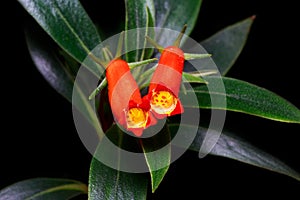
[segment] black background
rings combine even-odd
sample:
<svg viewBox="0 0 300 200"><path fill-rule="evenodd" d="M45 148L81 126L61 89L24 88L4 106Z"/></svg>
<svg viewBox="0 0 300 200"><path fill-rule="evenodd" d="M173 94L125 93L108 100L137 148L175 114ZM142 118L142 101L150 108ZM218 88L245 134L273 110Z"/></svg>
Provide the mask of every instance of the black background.
<svg viewBox="0 0 300 200"><path fill-rule="evenodd" d="M46 177L69 178L87 182L88 176L89 164L91 157L81 142L76 132L73 122L71 105L53 89L48 84L38 72L32 62L26 47L23 30L24 19L30 17L16 0L6 7L10 12L2 17L2 42L1 85L2 92L1 97L2 107L0 151L0 188L21 180L37 177ZM295 31L299 25L297 7L291 3L251 0L231 0L225 1L207 0L202 3L201 12L191 38L200 41L226 26L253 15L256 17L245 48L228 76L244 80L265 88L278 94L300 108L299 93L299 80L297 70L299 66L299 34ZM266 197L276 197L281 194L289 199L298 194L300 183L289 177L227 159L210 156L198 160L196 153L188 153L171 165L170 170L158 190L151 198L156 199L165 199L163 197L185 195L187 199L198 199L202 196L240 198L244 196L256 198L262 195ZM300 171L299 155L300 151L299 138L300 140L299 124L281 123L237 113L227 112L226 128L237 133L248 141L281 159L295 169ZM119 23L124 20L124 1L106 1L104 6L102 1L86 0L84 5L91 17L99 23L103 30L111 29L113 33L119 30Z"/></svg>

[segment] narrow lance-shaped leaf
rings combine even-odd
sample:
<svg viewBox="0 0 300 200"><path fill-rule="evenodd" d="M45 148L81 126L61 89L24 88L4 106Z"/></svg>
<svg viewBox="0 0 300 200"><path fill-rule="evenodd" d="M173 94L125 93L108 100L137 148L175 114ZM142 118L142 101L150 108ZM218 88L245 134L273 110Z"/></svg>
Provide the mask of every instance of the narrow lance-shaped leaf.
<svg viewBox="0 0 300 200"><path fill-rule="evenodd" d="M161 131L154 136L141 140L141 144L143 149L147 164L150 172L151 180L152 191L153 193L157 189L167 172L168 171L171 160L171 147L170 142L171 138L170 133L167 127L164 127ZM147 131L151 132L151 129Z"/></svg>
<svg viewBox="0 0 300 200"><path fill-rule="evenodd" d="M249 164L266 169L282 174L289 176L299 181L300 181L300 174L290 167L283 162L271 155L257 148L243 140L231 134L224 132L226 133L222 133L217 143L213 149L210 154L212 155L225 157Z"/></svg>
<svg viewBox="0 0 300 200"><path fill-rule="evenodd" d="M90 166L89 179L89 200L99 200L106 199L115 200L119 199L146 200L147 194L147 186L148 180L145 174L134 173L130 173L124 172L120 170L114 169L104 164L97 159L102 156L104 151L108 154L106 159L112 160L116 162L122 162L120 157L114 153L107 149L105 143L107 138L105 137L101 142L96 151L93 158ZM121 147L124 142L122 137L118 138L121 133L120 129L116 126L114 126L106 132L106 136L110 136L115 137L111 140L115 142L114 144Z"/></svg>
<svg viewBox="0 0 300 200"><path fill-rule="evenodd" d="M187 90L187 95L182 95L182 101L185 106L190 107L194 107L212 109L219 109L240 112L257 116L273 120L284 122L296 123L300 123L300 110L285 99L270 91L247 82L231 78L222 77L222 80L225 86L226 92L220 92L219 85L220 78L216 77L208 76L203 78L209 83L206 85L198 85L193 87L193 90ZM189 92L195 93L198 99L199 105L190 105L188 100ZM227 105L222 101L226 97ZM211 97L215 100L213 104L211 102Z"/></svg>
<svg viewBox="0 0 300 200"><path fill-rule="evenodd" d="M156 27L180 31L184 24L187 24L187 29L185 34L189 35L193 29L197 20L202 0L184 0L186 1L178 0L167 0L163 1L159 0L154 0L155 8L156 11L155 16ZM165 46L173 44L178 35L176 32L174 35L167 34L169 35L164 34L164 30L163 29L156 33L156 42L161 45L165 47ZM184 37L183 40L184 42Z"/></svg>
<svg viewBox="0 0 300 200"><path fill-rule="evenodd" d="M84 88L78 87L78 83L74 88L74 81L78 68L78 63L66 54L64 58L62 55L64 53L56 44L49 39L44 37L44 32L39 32L38 27L34 26L26 27L26 40L28 45L29 51L34 63L40 72L49 84L62 95L70 102L72 102L72 94L77 97L73 103L73 105L78 109L93 126L97 132L100 137L103 134L95 112L93 110L91 104L88 100L86 96L83 92ZM61 54L58 52L61 51Z"/></svg>
<svg viewBox="0 0 300 200"><path fill-rule="evenodd" d="M208 52L212 55L212 59L213 59L221 74L224 75L228 72L235 62L239 56L242 50L246 43L251 26L255 17L255 15L244 20L227 27L208 38L200 43L206 50Z"/></svg>
<svg viewBox="0 0 300 200"><path fill-rule="evenodd" d="M89 186L89 200L97 200L108 199L112 200L117 199L133 199L139 200L146 199L147 193L147 178L142 176L141 174L128 173L116 170L109 167L98 161L97 159L93 158L91 165L90 171Z"/></svg>
<svg viewBox="0 0 300 200"><path fill-rule="evenodd" d="M252 145L246 141L236 136L232 133L226 132L221 132L218 142L214 146L214 147L210 153L210 155L220 156L231 159L265 169L288 176L300 181L300 174L290 167L283 162L268 153L267 153ZM207 128L199 127L197 134L194 140L189 149L198 152L201 147ZM179 125L183 128L188 132L191 130L194 130L191 126L182 124ZM179 124L169 124L170 131L177 130Z"/></svg>
<svg viewBox="0 0 300 200"><path fill-rule="evenodd" d="M72 101L72 93L75 75L70 72L72 67L68 65L68 63L63 61L63 57L59 55L59 48L51 44L53 43L49 37L49 39L44 37L45 33L39 31L38 26L28 25L25 30L26 41L28 46L29 52L33 61L35 65L39 71L43 76L48 83L59 93L63 96L70 102Z"/></svg>
<svg viewBox="0 0 300 200"><path fill-rule="evenodd" d="M71 199L71 198L81 194L87 194L87 187L85 184L78 181L66 179L44 178L33 178L35 179L30 179L18 182L5 188L0 191L0 199L10 200L14 200L35 199L35 200L42 199L44 200L49 199L63 200L64 199Z"/></svg>
<svg viewBox="0 0 300 200"><path fill-rule="evenodd" d="M151 54L152 54L153 50L146 50L145 48L139 49L142 47L146 47L146 42L145 37L146 35L153 36L154 33L153 28L147 28L154 26L154 15L155 17L154 9L154 5L152 0L125 0L126 12L126 19L125 30L136 29L134 34L131 35L129 39L127 34L126 37L126 44L125 42L126 47L130 52L126 54L126 61L131 62L140 61L144 59L150 58Z"/></svg>
<svg viewBox="0 0 300 200"><path fill-rule="evenodd" d="M208 83L200 76L196 76L192 74L184 72L182 74L183 78L183 82L192 83Z"/></svg>
<svg viewBox="0 0 300 200"><path fill-rule="evenodd" d="M82 62L93 48L100 43L100 38L93 23L87 14L78 0L18 0L27 11L50 36L67 52L74 57L77 61Z"/></svg>

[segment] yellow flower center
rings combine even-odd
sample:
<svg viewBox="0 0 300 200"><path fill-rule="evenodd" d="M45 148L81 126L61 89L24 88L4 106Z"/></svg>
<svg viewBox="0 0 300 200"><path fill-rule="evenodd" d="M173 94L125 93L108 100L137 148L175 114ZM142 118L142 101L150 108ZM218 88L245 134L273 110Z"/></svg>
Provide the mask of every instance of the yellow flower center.
<svg viewBox="0 0 300 200"><path fill-rule="evenodd" d="M148 117L148 113L143 110L144 109L138 108L131 108L126 112L127 126L129 128L142 128L146 127Z"/></svg>
<svg viewBox="0 0 300 200"><path fill-rule="evenodd" d="M153 93L152 98L150 102L151 107L156 113L161 114L166 114L168 115L173 112L173 111L176 107L177 103L177 99L171 92L165 91L161 91Z"/></svg>

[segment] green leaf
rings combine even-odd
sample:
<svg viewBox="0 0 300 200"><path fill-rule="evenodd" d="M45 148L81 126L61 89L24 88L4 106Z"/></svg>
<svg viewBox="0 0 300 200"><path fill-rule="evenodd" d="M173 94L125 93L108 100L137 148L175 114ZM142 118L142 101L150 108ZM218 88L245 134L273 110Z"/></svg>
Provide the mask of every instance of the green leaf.
<svg viewBox="0 0 300 200"><path fill-rule="evenodd" d="M90 171L89 186L89 200L97 200L108 199L112 200L117 199L128 199L139 200L146 199L147 193L147 184L148 180L140 174L130 173L119 171L111 168L98 161L97 159L93 158L91 165Z"/></svg>
<svg viewBox="0 0 300 200"><path fill-rule="evenodd" d="M147 27L153 27L155 22L154 15L155 17L154 9L154 5L152 0L125 0L126 11L126 15L125 30L136 29L134 34L131 35L129 39L127 34L126 37L126 48L130 50L134 50L126 54L126 61L131 62L140 61L148 58L152 55L153 49L149 50L145 49L147 42L145 38L146 35L153 36L154 32L152 28ZM141 46L143 48L140 50Z"/></svg>
<svg viewBox="0 0 300 200"><path fill-rule="evenodd" d="M232 134L226 132L222 133L217 143L210 153L211 155L220 156L236 160L245 163L259 167L289 176L299 181L300 181L300 174L275 157L259 149L248 143L242 139L237 137Z"/></svg>
<svg viewBox="0 0 300 200"><path fill-rule="evenodd" d="M86 88L82 88L82 83L77 83L81 81L82 80L76 80L79 81L75 83L73 89L72 104L85 118L95 130L100 141L104 135L103 129L102 128L97 114L93 108L94 101L89 101L88 98L89 92ZM78 126L80 123L77 122L78 114L73 109L73 117Z"/></svg>
<svg viewBox="0 0 300 200"><path fill-rule="evenodd" d="M141 140L142 142L142 146L146 160L150 173L151 178L152 192L154 193L163 179L167 172L168 171L171 160L171 150L170 139L171 141L170 133L167 127L164 127L159 133L152 137Z"/></svg>
<svg viewBox="0 0 300 200"><path fill-rule="evenodd" d="M112 200L117 199L126 199L139 200L146 199L147 195L147 185L148 181L147 176L143 176L146 174L133 173L129 173L114 169L104 164L97 159L101 155L103 155L103 151L108 150L102 148L100 143L97 149L91 163L89 175L89 200L97 200L108 199ZM105 134L113 137L120 136L122 133L117 126L114 126ZM117 162L121 162L115 156L119 156L111 152L106 152L114 155L107 155L109 159ZM121 146L123 138L119 138L116 140L112 140ZM101 142L105 141L106 137L103 141Z"/></svg>
<svg viewBox="0 0 300 200"><path fill-rule="evenodd" d="M212 58L219 69L220 73L224 75L228 72L233 65L237 59L246 43L251 26L255 17L255 15L244 20L227 27L205 40L200 43L205 48L208 53L212 54Z"/></svg>
<svg viewBox="0 0 300 200"><path fill-rule="evenodd" d="M250 144L246 141L236 136L232 133L226 132L221 132L219 139L209 154L211 155L220 156L231 159L265 169L288 176L300 181L300 174L280 160L269 154ZM199 151L203 142L204 136L208 129L199 126L197 134L192 144L190 145L189 150L195 151ZM178 129L179 124L169 124L168 126L171 132ZM190 125L180 124L181 129L182 127L187 132L191 131L189 130L194 130Z"/></svg>
<svg viewBox="0 0 300 200"><path fill-rule="evenodd" d="M194 83L205 83L205 84L207 83L201 76L197 76L189 73L183 72L182 74L183 78L183 82Z"/></svg>
<svg viewBox="0 0 300 200"><path fill-rule="evenodd" d="M35 179L30 179L18 182L5 188L0 191L0 199L11 200L47 200L47 199L51 200L53 199L58 200L62 200L69 199L78 195L87 193L87 186L84 184L78 181L66 179L44 178L33 178Z"/></svg>
<svg viewBox="0 0 300 200"><path fill-rule="evenodd" d="M43 76L48 83L59 93L63 96L70 102L72 102L72 93L74 81L76 73L72 73L72 68L75 68L67 63L62 56L64 52L58 48L54 45L52 45L53 42L46 37L45 39L45 33L40 31L38 26L27 25L25 32L26 40L30 55L35 65L39 71Z"/></svg>
<svg viewBox="0 0 300 200"><path fill-rule="evenodd" d="M243 139L239 138L235 134L227 132L221 132L219 139L210 153L210 155L220 156L232 159L241 162L272 171L289 176L299 181L300 181L300 174L277 158L267 153L252 145ZM189 149L195 151L199 151L202 144L203 138L203 134L206 133L207 129L202 127L199 127L197 135ZM176 129L177 125L171 125L170 128ZM186 126L187 132L190 127Z"/></svg>
<svg viewBox="0 0 300 200"><path fill-rule="evenodd" d="M219 77L207 76L203 78L209 83L206 85L196 85L191 89L187 90L187 95L182 95L182 101L184 106L190 107L194 107L212 109L219 109L240 112L257 116L273 120L284 122L296 123L300 123L300 110L289 102L276 94L270 91L247 82L231 78L222 77L224 78L220 79ZM198 99L198 105L193 105L189 104L188 96L190 92L195 93ZM220 85L220 81L223 81L226 91L226 92L221 90L222 85ZM226 98L227 106L224 102L224 98ZM214 104L211 103L211 99L214 99Z"/></svg>
<svg viewBox="0 0 300 200"><path fill-rule="evenodd" d="M185 24L187 24L187 29L185 34L189 35L193 29L197 20L201 5L202 0L184 0L186 1L178 0L163 0L165 1L158 0L154 0L155 8L156 11L155 16L155 21L157 27L170 29L180 31ZM165 30L161 30L156 33L157 37L157 43L165 47L165 46L173 44L179 34L170 35L169 33L166 37Z"/></svg>
<svg viewBox="0 0 300 200"><path fill-rule="evenodd" d="M101 138L103 134L98 119L95 113L92 108L91 102L88 101L86 94L84 94L85 89L81 88L77 83L75 88L74 85L74 80L79 66L77 62L57 46L54 42L49 39L44 37L44 32L39 32L39 28L31 24L31 26L27 27L25 33L30 55L34 63L40 72L46 80L50 85L70 102L72 102L72 95L76 96L75 100L73 104L85 117L95 129Z"/></svg>
<svg viewBox="0 0 300 200"><path fill-rule="evenodd" d="M100 43L100 38L93 23L87 14L78 0L18 0L27 11L39 24L62 48L76 59L77 61L82 62L86 57L91 50Z"/></svg>

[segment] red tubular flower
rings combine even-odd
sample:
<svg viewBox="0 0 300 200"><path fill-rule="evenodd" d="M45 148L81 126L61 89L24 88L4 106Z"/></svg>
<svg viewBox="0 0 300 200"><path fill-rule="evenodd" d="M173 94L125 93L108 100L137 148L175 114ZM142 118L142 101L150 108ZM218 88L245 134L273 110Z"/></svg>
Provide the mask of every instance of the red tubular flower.
<svg viewBox="0 0 300 200"><path fill-rule="evenodd" d="M109 63L106 72L106 76L108 84L108 93L109 101L114 117L117 122L128 130L132 131L136 136L141 136L144 129L151 125L155 125L156 121L155 119L149 111L150 107L149 101L144 98L142 99L138 86L131 73L128 64L123 60L119 59L115 59Z"/></svg>
<svg viewBox="0 0 300 200"><path fill-rule="evenodd" d="M179 90L180 88L184 63L184 55L183 51L179 48L175 46L170 46L165 48L162 52L158 65L151 79L149 87L148 98L150 102L151 110L157 118L163 118L167 116L170 116L183 113L183 108L180 101L178 97Z"/></svg>

